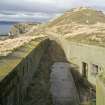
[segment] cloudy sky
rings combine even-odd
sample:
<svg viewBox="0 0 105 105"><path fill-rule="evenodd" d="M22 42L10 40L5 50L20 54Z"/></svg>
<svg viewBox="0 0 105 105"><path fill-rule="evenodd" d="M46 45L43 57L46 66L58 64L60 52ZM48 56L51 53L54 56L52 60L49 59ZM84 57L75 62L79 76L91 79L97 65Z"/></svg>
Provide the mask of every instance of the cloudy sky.
<svg viewBox="0 0 105 105"><path fill-rule="evenodd" d="M101 10L105 10L105 0L0 0L0 21L46 21L50 19L55 16L58 16L63 13L63 12L72 8L82 6L86 6L96 8Z"/></svg>

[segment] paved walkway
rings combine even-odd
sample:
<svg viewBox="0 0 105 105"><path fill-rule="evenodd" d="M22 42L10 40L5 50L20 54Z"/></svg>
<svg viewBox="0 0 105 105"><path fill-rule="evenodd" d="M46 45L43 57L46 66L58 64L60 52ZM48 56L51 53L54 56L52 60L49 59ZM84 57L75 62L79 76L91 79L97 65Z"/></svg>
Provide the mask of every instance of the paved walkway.
<svg viewBox="0 0 105 105"><path fill-rule="evenodd" d="M70 65L67 63L62 62L58 62L56 63L52 66L51 81L51 92L53 97L53 101L54 105L79 105L79 99L76 89L72 76L70 72Z"/></svg>

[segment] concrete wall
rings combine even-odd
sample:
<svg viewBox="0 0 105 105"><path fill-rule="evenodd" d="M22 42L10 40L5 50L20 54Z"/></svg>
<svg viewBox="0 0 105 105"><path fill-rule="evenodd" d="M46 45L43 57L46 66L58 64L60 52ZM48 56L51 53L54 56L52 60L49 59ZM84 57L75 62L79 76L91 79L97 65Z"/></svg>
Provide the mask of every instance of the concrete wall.
<svg viewBox="0 0 105 105"><path fill-rule="evenodd" d="M41 58L48 46L49 42L50 41L46 39L46 40L38 42L37 41L33 42L30 44L19 49L9 56L5 58L3 58L0 62L0 105L23 105L23 100L25 100L24 97L26 96L27 92L27 88L39 64Z"/></svg>
<svg viewBox="0 0 105 105"><path fill-rule="evenodd" d="M45 51L49 45L50 41L46 39L47 40L39 41L34 41L26 46L20 48L16 51L7 57L0 60L0 105L23 105L23 100L25 100L24 97L26 96L27 92L27 88L39 64L41 58ZM87 79L88 79L90 83L96 86L96 76L98 75L93 75L92 70L93 72L93 68L92 66L93 64L98 66L98 74L102 73L105 69L105 55L104 57L105 52L105 48L101 47L88 45L82 44L72 43L66 40L60 39L58 40L57 38L57 43L61 46L64 51L68 61L76 65L78 68L77 70L79 71L81 75L83 74L82 69L82 64L83 62L87 63L88 67L88 71L87 75L88 75ZM99 99L98 103L97 105L101 105L99 102L103 102L104 92L105 89L104 88L103 82L101 83L98 79L97 86L98 86L97 91L97 96ZM102 98L101 96L102 93ZM101 104L103 105L105 104Z"/></svg>
<svg viewBox="0 0 105 105"><path fill-rule="evenodd" d="M82 73L82 64L83 62L87 63L87 69L88 71L87 76L88 76L87 78L91 84L95 86L96 84L96 80L97 72L95 76L95 74L93 74L93 65L99 66L98 67L98 74L104 71L105 69L105 48L96 46L82 44L70 42L68 40L60 39L58 40L60 41L58 41L64 50L66 56L69 62L73 63L74 64L78 67L78 70L82 76L83 71Z"/></svg>

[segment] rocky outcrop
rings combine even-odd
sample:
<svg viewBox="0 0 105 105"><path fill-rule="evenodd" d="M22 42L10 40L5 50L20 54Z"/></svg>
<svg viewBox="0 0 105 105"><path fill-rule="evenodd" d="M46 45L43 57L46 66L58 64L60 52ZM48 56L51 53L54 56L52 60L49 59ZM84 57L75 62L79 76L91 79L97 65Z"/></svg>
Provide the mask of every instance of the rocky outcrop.
<svg viewBox="0 0 105 105"><path fill-rule="evenodd" d="M33 25L31 24L19 23L20 24L15 24L11 29L9 34L12 36L12 35L16 35L23 34L27 32L31 29Z"/></svg>

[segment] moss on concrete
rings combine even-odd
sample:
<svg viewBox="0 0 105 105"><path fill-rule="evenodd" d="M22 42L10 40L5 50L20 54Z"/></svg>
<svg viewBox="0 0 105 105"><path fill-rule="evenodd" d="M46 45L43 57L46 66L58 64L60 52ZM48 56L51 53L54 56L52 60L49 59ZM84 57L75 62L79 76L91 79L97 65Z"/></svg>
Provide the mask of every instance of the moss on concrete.
<svg viewBox="0 0 105 105"><path fill-rule="evenodd" d="M34 75L33 79L29 86L27 90L28 92L28 93L25 99L25 105L53 105L52 103L52 99L50 91L50 71L51 73L50 68L52 64L52 61L50 56L48 52L48 50L46 50L46 51L42 58L38 68Z"/></svg>
<svg viewBox="0 0 105 105"><path fill-rule="evenodd" d="M28 56L28 55L33 49L39 47L37 46L41 44L40 43L43 41L41 40L34 40L29 43L25 45L20 47L21 48L14 49L14 51L9 55L5 57L1 57L0 60L0 81L6 77L10 72L12 72L13 69L27 56Z"/></svg>
<svg viewBox="0 0 105 105"><path fill-rule="evenodd" d="M54 62L65 61L66 61L66 56L65 58L64 52L61 47L61 46L56 43L55 41L51 41L48 47L48 48L42 58L39 66L37 70L34 75L32 82L30 83L30 87L29 85L27 92L28 90L28 93L25 99L25 105L53 105L52 98L52 96L50 92L50 78L51 66Z"/></svg>

